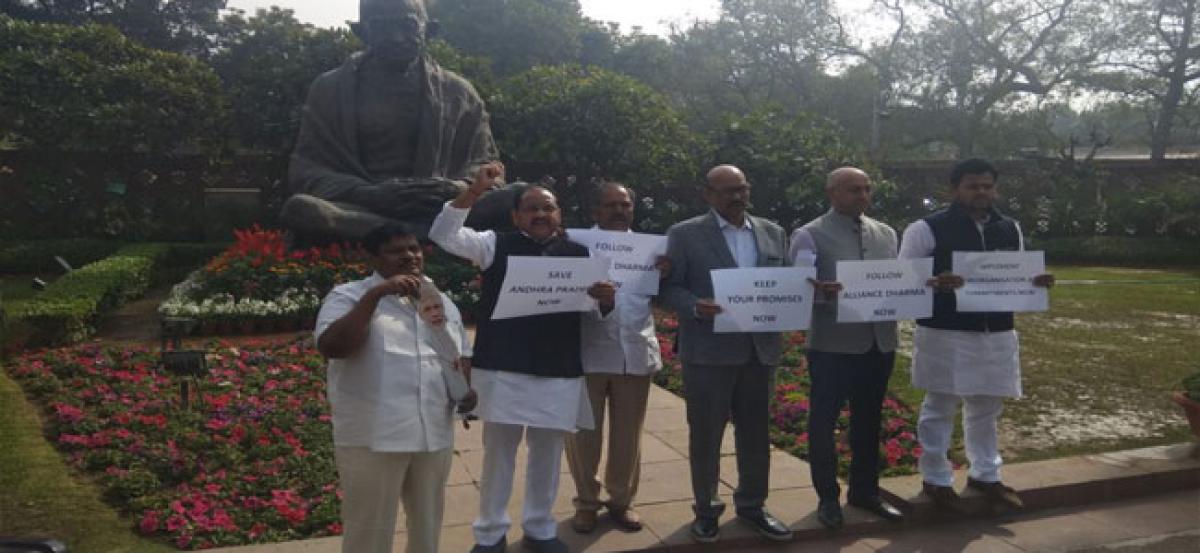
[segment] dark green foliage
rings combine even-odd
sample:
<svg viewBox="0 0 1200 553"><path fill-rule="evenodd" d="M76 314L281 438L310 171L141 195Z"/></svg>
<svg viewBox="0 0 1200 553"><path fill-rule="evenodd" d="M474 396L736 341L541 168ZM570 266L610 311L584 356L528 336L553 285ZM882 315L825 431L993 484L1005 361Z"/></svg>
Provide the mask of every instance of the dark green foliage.
<svg viewBox="0 0 1200 553"><path fill-rule="evenodd" d="M1033 250L1044 250L1047 263L1062 264L1089 264L1109 266L1155 267L1169 266L1200 267L1200 249L1193 241L1164 238L1117 236L1081 236L1060 238L1028 239L1027 248Z"/></svg>
<svg viewBox="0 0 1200 553"><path fill-rule="evenodd" d="M728 116L714 139L715 147L712 162L733 164L742 169L753 186L751 195L752 213L775 220L790 230L822 214L828 207L824 187L827 174L833 169L846 165L867 167L856 150L841 140L840 131L832 122L818 116L806 114L790 115L776 108L766 107L742 116ZM878 176L875 180L877 201L887 193L885 184Z"/></svg>
<svg viewBox="0 0 1200 553"><path fill-rule="evenodd" d="M141 46L120 34L116 29L92 24L77 26L30 23L0 15L0 140L24 146L54 150L121 151L171 151L182 145L200 146L212 143L225 110L217 77L209 67L196 59Z"/></svg>
<svg viewBox="0 0 1200 553"><path fill-rule="evenodd" d="M548 174L565 180L555 190L568 214L568 223L579 224L586 220L582 206L591 188L591 179L615 179L629 184L641 197L653 199L642 212L644 229L664 230L675 218L691 212L680 208L679 202L694 200L698 141L663 96L632 78L598 68L573 66L541 66L511 78L489 99L497 140L506 159L528 167L543 167L544 171L512 176L534 180Z"/></svg>
<svg viewBox="0 0 1200 553"><path fill-rule="evenodd" d="M338 67L355 51L363 46L347 29L320 29L297 20L291 10L273 7L268 10L259 10L250 18L236 12L222 20L224 38L221 51L213 58L212 65L221 79L230 107L230 128L235 148L289 154L300 126L301 110L310 84L320 74Z"/></svg>
<svg viewBox="0 0 1200 553"><path fill-rule="evenodd" d="M34 298L7 305L9 311L11 338L26 347L74 342L90 336L98 319L102 314L144 294L151 286L175 279L187 269L203 263L209 253L219 250L219 246L208 244L175 245L162 243L143 243L124 246L108 257L81 267L59 278Z"/></svg>
<svg viewBox="0 0 1200 553"><path fill-rule="evenodd" d="M1182 384L1183 390L1186 396L1193 401L1200 402L1200 372L1197 372L1183 379Z"/></svg>
<svg viewBox="0 0 1200 553"><path fill-rule="evenodd" d="M77 25L90 23L113 26L126 36L147 47L203 57L209 52L218 23L219 10L225 7L226 0L144 0L115 2L110 0L0 0L0 14L6 14L15 18L38 22Z"/></svg>

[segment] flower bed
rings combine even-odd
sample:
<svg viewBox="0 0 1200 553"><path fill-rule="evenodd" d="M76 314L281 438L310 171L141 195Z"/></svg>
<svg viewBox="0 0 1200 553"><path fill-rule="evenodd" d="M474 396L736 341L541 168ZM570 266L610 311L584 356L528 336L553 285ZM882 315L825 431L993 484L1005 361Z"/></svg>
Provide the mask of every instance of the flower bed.
<svg viewBox="0 0 1200 553"><path fill-rule="evenodd" d="M170 296L158 309L163 316L192 318L198 321L198 334L242 334L267 331L284 331L311 327L322 298L337 284L363 278L372 272L367 263L368 255L358 247L344 244L301 250L288 250L282 231L256 228L235 231L235 243L185 280L174 287ZM465 314L470 313L478 299L477 270L427 246L426 272L454 300Z"/></svg>
<svg viewBox="0 0 1200 553"><path fill-rule="evenodd" d="M775 392L771 405L771 439L775 446L805 460L808 456L808 439L807 428L811 383L803 350L804 336L801 332L785 334L785 349L777 372ZM882 475L887 476L914 474L921 449L916 439L916 412L889 395L884 401L881 449ZM655 382L676 394L682 395L682 371L680 363L672 347L678 323L674 317L659 313L656 317L658 336L664 367L655 377ZM849 408L844 406L836 424L835 439L838 456L839 473L847 475L850 459L848 440Z"/></svg>
<svg viewBox="0 0 1200 553"><path fill-rule="evenodd" d="M328 406L324 394L324 363L307 341L236 346L213 344L208 360L210 372L199 384L202 401L189 412L179 409L177 383L157 369L158 352L144 348L83 346L32 353L10 360L7 371L44 410L49 439L62 451L70 465L95 477L110 502L135 519L142 534L165 538L184 550L340 534L339 507Z"/></svg>

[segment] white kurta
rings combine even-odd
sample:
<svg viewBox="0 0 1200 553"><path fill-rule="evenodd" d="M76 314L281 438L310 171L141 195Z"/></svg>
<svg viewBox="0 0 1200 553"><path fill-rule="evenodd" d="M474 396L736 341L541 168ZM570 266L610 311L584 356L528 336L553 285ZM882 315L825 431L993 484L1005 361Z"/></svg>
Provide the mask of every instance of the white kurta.
<svg viewBox="0 0 1200 553"><path fill-rule="evenodd" d="M425 452L442 450L453 445L452 407L442 375L442 362L435 350L431 330L419 316L413 302L394 296L381 298L371 319L367 342L359 352L350 358L329 360L327 396L331 404L334 442L337 447L364 447L377 452ZM384 280L375 272L369 278L336 286L324 300L318 315L314 336L318 340L329 327L352 309L366 292ZM458 309L443 295L448 332L458 341L465 355L471 355Z"/></svg>
<svg viewBox="0 0 1200 553"><path fill-rule="evenodd" d="M981 332L938 329L917 325L913 340L912 384L919 389L961 396L974 395L1017 397L1022 395L1020 373L1018 336L1015 330L996 332ZM918 220L907 227L903 234L899 255L900 260L933 256L936 243L932 230L924 220ZM1025 246L1021 237L1021 250Z"/></svg>
<svg viewBox="0 0 1200 553"><path fill-rule="evenodd" d="M476 367L472 372L472 385L480 398L474 413L484 421L562 430L573 432L577 429L594 429L593 416L587 396L583 378L552 378L481 367ZM495 259L496 235L492 230L480 232L463 226L470 209L456 209L448 201L433 223L428 237L448 252L471 261L485 271Z"/></svg>
<svg viewBox="0 0 1200 553"><path fill-rule="evenodd" d="M661 368L661 356L650 303L653 296L617 290L614 309L604 316L585 316L581 330L581 353L584 372L588 374L611 374L635 376L644 376L652 374Z"/></svg>

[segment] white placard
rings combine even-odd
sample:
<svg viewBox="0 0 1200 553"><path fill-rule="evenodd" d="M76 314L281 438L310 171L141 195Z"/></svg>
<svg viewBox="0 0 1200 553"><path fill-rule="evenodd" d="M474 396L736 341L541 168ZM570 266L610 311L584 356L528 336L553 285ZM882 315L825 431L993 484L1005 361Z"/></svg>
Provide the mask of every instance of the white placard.
<svg viewBox="0 0 1200 553"><path fill-rule="evenodd" d="M918 258L912 259L857 261L838 261L836 271L837 281L844 285L837 302L837 323L889 321L926 318L932 316L934 290L925 284L932 275L933 258Z"/></svg>
<svg viewBox="0 0 1200 553"><path fill-rule="evenodd" d="M714 332L776 332L808 329L811 321L813 298L813 288L807 279L815 277L816 271L814 267L772 267L758 268L716 269L711 271L715 302L723 309L714 319Z"/></svg>
<svg viewBox="0 0 1200 553"><path fill-rule="evenodd" d="M1046 288L1033 286L1032 281L1034 277L1045 273L1044 251L1018 252L1000 251L978 252L966 252L954 251L952 259L952 272L964 278L964 286L956 290L957 312L1035 312L1048 310L1048 293Z"/></svg>
<svg viewBox="0 0 1200 553"><path fill-rule="evenodd" d="M492 315L492 320L542 314L591 310L597 303L585 292L594 283L608 280L610 260L600 257L569 257L509 256L506 274L498 300Z"/></svg>
<svg viewBox="0 0 1200 553"><path fill-rule="evenodd" d="M667 242L665 236L630 232L621 232L598 229L568 229L567 234L568 239L585 246L596 256L609 257L613 262L610 273L614 283L623 291L639 294L654 295L658 293L661 276L655 266L658 256L665 255Z"/></svg>

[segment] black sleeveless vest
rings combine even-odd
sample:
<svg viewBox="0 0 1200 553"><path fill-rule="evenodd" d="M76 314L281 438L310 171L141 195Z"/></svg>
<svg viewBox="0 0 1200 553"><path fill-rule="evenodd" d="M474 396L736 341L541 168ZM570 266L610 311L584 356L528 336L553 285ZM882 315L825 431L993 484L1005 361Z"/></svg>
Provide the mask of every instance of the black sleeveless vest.
<svg viewBox="0 0 1200 553"><path fill-rule="evenodd" d="M1014 251L1020 249L1020 235L1014 220L1001 214L993 208L981 234L964 206L956 203L923 219L931 229L936 241L933 266L933 275L952 270L952 252L957 251L984 251L1007 250ZM1012 312L960 313L956 311L956 298L954 292L937 292L934 296L933 317L918 320L917 324L932 328L971 331L1005 331L1014 329L1014 321Z"/></svg>
<svg viewBox="0 0 1200 553"><path fill-rule="evenodd" d="M501 232L496 235L496 253L492 264L482 273L481 298L478 307L477 328L472 364L480 368L520 373L543 377L577 378L583 375L580 351L580 313L558 313L497 320L491 320L506 275L508 256L588 257L586 247L565 240L555 239L545 244L539 244L519 232Z"/></svg>

